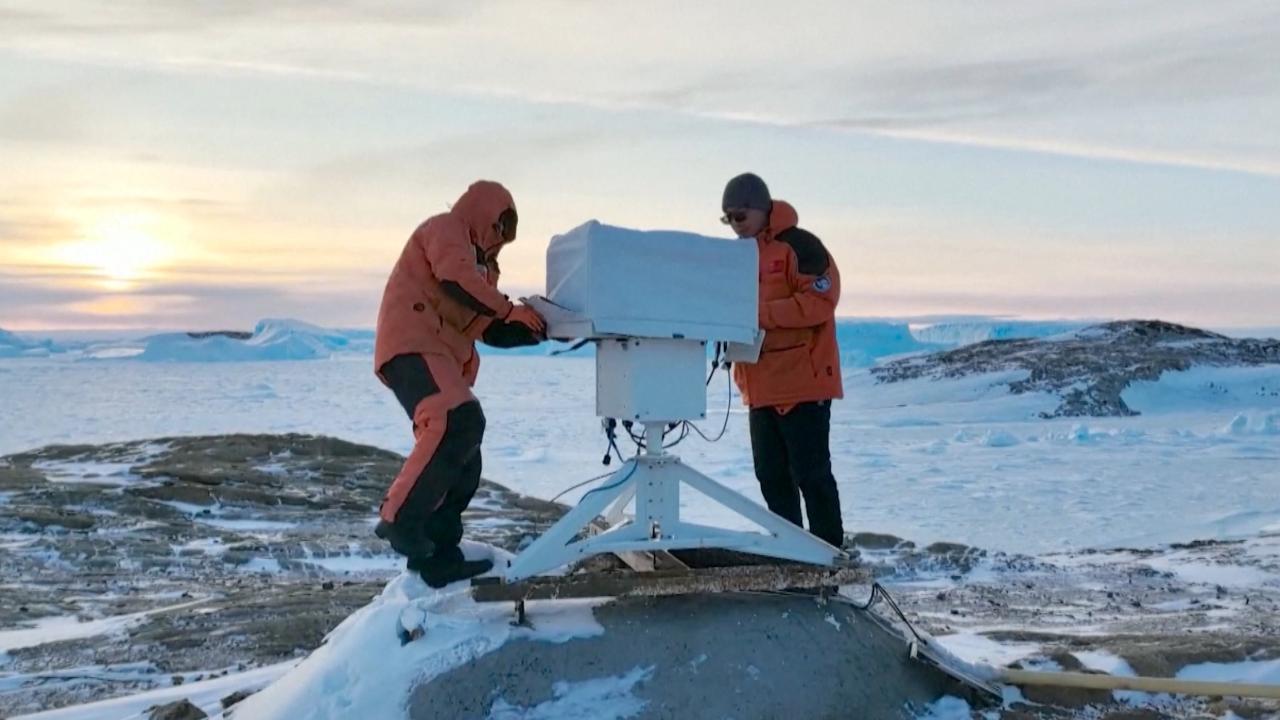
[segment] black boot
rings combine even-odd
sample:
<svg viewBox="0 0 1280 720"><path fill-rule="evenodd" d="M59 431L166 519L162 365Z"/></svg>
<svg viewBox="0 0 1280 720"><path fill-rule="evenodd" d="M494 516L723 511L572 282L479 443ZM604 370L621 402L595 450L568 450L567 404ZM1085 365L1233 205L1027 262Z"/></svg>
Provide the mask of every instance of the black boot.
<svg viewBox="0 0 1280 720"><path fill-rule="evenodd" d="M458 547L440 548L435 554L428 557L410 558L407 565L410 570L416 570L429 586L437 589L442 588L452 583L471 578L489 571L493 568L493 562L487 559L479 560L467 560Z"/></svg>
<svg viewBox="0 0 1280 720"><path fill-rule="evenodd" d="M384 540L388 541L394 551L409 558L430 556L436 549L435 545L428 539L421 527L405 522L390 523L384 520L380 520L374 530L375 535Z"/></svg>

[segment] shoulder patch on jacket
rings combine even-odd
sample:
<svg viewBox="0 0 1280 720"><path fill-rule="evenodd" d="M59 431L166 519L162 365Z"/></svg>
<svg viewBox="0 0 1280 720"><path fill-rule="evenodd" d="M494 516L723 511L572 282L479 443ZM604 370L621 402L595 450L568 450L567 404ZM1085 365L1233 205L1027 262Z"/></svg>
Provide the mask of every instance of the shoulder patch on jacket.
<svg viewBox="0 0 1280 720"><path fill-rule="evenodd" d="M778 235L777 239L789 245L797 257L799 273L810 275L824 275L830 267L830 258L826 249L820 239L811 233L797 227L789 229Z"/></svg>

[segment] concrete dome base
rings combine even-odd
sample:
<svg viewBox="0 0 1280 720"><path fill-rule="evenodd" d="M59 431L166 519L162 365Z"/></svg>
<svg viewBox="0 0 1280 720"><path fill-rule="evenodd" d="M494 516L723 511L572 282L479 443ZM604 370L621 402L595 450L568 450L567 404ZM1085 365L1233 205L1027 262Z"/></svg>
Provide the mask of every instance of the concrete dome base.
<svg viewBox="0 0 1280 720"><path fill-rule="evenodd" d="M605 628L602 635L560 643L520 639L415 687L409 702L410 718L571 717L688 718L806 718L907 718L948 692L964 694L960 685L935 669L908 659L906 645L845 602L821 603L812 596L769 594L719 594L621 600L594 608L595 619ZM604 694L595 700L572 699L573 687L593 687ZM537 605L530 604L529 620L537 627ZM587 708L582 715L572 714L577 706Z"/></svg>

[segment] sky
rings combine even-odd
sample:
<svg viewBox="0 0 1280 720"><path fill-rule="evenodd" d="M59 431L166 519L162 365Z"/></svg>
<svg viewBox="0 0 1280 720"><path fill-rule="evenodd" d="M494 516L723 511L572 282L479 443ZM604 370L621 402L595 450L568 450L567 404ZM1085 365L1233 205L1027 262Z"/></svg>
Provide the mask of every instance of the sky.
<svg viewBox="0 0 1280 720"><path fill-rule="evenodd" d="M980 314L1038 318L1152 317L1218 328L1280 324L1280 7L1275 1L822 2L511 1L403 2L217 0L78 2L0 2L0 328L27 332L77 328L245 329L261 317L293 317L328 326L372 327L388 271L415 225L446 208L476 178L500 180L514 192L521 217L519 240L503 252L503 290L514 296L543 290L546 246L552 236L593 218L615 225L727 235L718 221L723 183L738 172L756 171L827 245L843 273L842 316Z"/></svg>

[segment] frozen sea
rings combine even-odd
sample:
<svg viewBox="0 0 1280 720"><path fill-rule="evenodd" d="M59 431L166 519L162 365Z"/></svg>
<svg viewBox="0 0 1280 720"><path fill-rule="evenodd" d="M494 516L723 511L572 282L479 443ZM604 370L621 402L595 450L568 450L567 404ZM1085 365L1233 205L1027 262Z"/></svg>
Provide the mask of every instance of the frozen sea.
<svg viewBox="0 0 1280 720"><path fill-rule="evenodd" d="M1176 373L1129 390L1125 397L1142 415L1130 418L1039 419L1037 414L1058 404L1056 398L1039 395L1009 396L994 375L957 381L877 385L863 368L845 370L846 398L833 406L832 451L848 531L888 532L922 543L944 540L1027 554L1086 547L1142 546L1195 539L1237 537L1280 528L1280 399L1231 390L1280 383L1280 367ZM0 362L0 455L54 443L91 443L179 435L264 432L325 434L405 453L413 442L409 422L393 398L374 378L369 357L360 353L322 360L218 363L148 363L125 360L14 359ZM484 447L485 477L544 498L601 472L605 443L594 409L594 362L590 357L486 356L476 390L489 420ZM675 450L687 463L759 502L759 494L752 470L745 412L721 373L711 383L705 429L713 435L730 407L724 440L711 445L692 435ZM684 514L699 521L733 525L733 518L705 498L685 494Z"/></svg>

